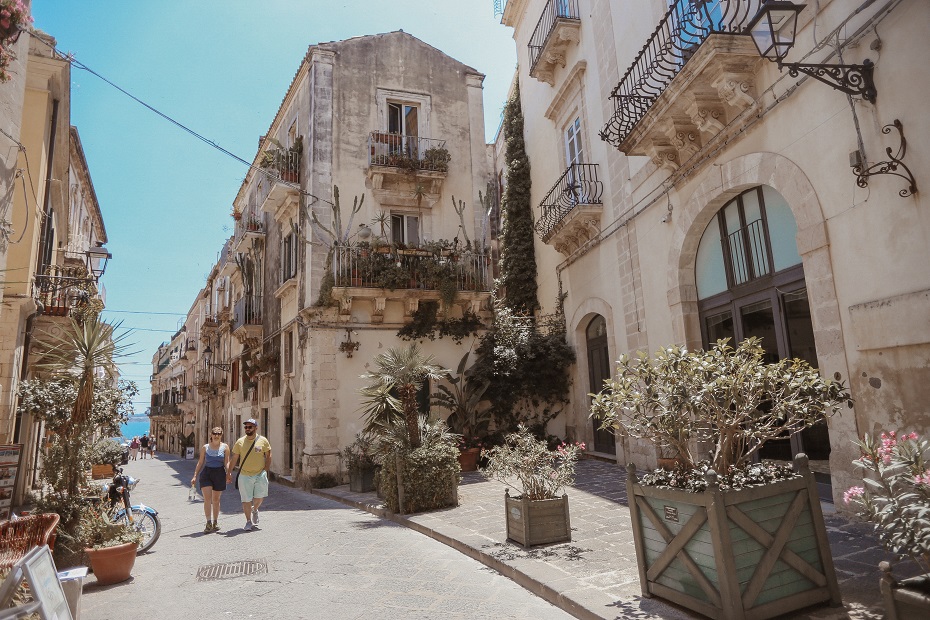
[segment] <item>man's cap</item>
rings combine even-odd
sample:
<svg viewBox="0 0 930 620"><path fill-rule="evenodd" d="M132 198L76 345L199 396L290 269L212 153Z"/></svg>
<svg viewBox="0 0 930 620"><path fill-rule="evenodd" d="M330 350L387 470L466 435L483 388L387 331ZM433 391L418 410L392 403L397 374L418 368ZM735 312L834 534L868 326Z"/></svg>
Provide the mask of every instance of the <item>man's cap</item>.
<svg viewBox="0 0 930 620"><path fill-rule="evenodd" d="M258 426L258 422L254 418L250 418L243 422L244 425L249 424L253 425L257 427Z"/></svg>

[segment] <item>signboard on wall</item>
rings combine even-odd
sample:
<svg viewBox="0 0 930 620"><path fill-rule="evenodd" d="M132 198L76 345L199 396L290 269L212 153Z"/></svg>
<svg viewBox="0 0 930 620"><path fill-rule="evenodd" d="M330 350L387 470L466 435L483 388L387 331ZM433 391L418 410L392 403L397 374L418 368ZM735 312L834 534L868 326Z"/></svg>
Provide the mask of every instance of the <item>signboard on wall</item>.
<svg viewBox="0 0 930 620"><path fill-rule="evenodd" d="M5 520L10 518L11 511L15 486L22 456L22 444L13 444L11 445L0 445L0 520Z"/></svg>

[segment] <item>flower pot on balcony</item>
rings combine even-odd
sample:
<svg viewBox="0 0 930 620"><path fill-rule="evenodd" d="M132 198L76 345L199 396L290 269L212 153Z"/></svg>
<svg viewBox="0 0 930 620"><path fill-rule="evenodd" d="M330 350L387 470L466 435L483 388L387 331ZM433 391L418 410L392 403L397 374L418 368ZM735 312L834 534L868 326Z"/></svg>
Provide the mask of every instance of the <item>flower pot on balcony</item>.
<svg viewBox="0 0 930 620"><path fill-rule="evenodd" d="M295 171L282 171L281 176L282 180L286 182L296 183L298 180L298 173Z"/></svg>
<svg viewBox="0 0 930 620"><path fill-rule="evenodd" d="M127 543L119 545L97 549L86 548L85 552L89 558L93 572L99 585L109 585L129 580L138 549L138 543Z"/></svg>

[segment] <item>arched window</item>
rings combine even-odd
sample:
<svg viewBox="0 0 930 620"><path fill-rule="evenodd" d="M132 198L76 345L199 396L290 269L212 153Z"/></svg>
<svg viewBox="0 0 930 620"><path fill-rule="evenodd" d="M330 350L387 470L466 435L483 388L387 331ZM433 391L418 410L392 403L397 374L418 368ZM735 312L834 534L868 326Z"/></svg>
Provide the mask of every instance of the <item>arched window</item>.
<svg viewBox="0 0 930 620"><path fill-rule="evenodd" d="M728 337L732 345L750 337L761 337L768 361L798 357L818 367L810 310L802 263L796 244L797 225L789 206L779 193L769 186L759 186L741 194L722 207L707 226L700 241L695 262L695 272L703 341L706 346ZM826 459L830 452L825 425L804 431L800 441L796 438L790 442L773 442L766 449L765 458L788 458L803 449L812 459Z"/></svg>

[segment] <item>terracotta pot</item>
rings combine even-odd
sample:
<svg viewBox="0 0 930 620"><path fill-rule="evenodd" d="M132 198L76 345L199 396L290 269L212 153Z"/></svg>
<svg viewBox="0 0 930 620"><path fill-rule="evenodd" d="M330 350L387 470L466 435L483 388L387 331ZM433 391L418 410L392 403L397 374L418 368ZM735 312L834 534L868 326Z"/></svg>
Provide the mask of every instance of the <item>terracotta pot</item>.
<svg viewBox="0 0 930 620"><path fill-rule="evenodd" d="M108 585L122 582L129 579L135 561L138 545L134 543L127 543L100 549L84 549L90 561L92 570L99 585Z"/></svg>
<svg viewBox="0 0 930 620"><path fill-rule="evenodd" d="M480 454L480 448L470 448L460 451L458 458L461 469L464 472L477 470L477 461Z"/></svg>

